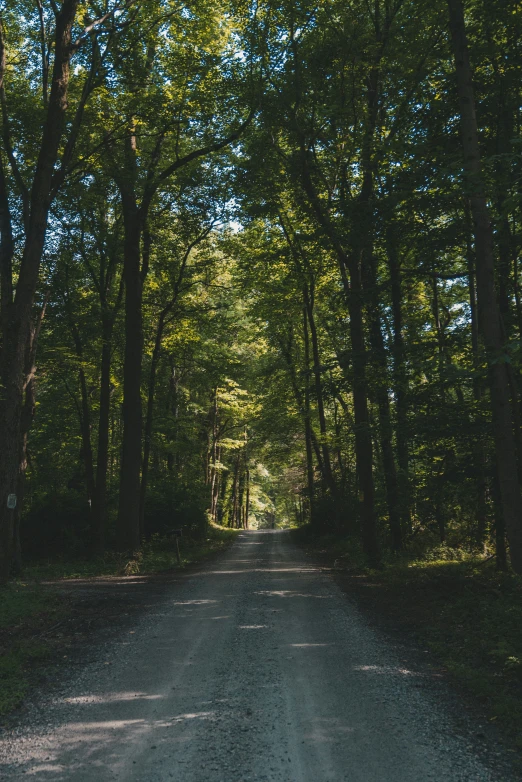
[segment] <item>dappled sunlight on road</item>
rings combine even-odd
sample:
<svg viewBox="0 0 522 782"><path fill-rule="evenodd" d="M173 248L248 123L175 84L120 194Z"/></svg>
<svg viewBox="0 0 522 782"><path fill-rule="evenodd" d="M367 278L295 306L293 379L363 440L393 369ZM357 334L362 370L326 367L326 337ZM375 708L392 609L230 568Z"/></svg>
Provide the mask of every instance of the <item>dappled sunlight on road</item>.
<svg viewBox="0 0 522 782"><path fill-rule="evenodd" d="M261 595L271 596L287 598L303 598L326 599L330 599L332 595L325 595L310 593L305 593L292 590L264 590L254 593Z"/></svg>
<svg viewBox="0 0 522 782"><path fill-rule="evenodd" d="M501 782L493 777L454 772L454 757L463 757L466 748L456 744L448 751L449 720L441 720L446 732L441 743L432 724L436 707L420 693L425 681L434 677L408 667L392 646L380 641L322 568L311 566L282 532L245 532L229 551L209 567L189 569L178 580L149 599L140 621L125 627L116 643L101 646L98 658L41 710L42 723L30 741L20 738L22 763L5 780L15 782L26 776L42 782L242 782L420 782L438 779L448 782Z"/></svg>
<svg viewBox="0 0 522 782"><path fill-rule="evenodd" d="M268 625L238 625L239 629L248 630L252 630L263 629L268 628Z"/></svg>
<svg viewBox="0 0 522 782"><path fill-rule="evenodd" d="M311 727L305 728L304 740L314 743L335 743L342 739L346 738L355 731L354 726L343 724L341 720L336 718L317 718L312 721Z"/></svg>
<svg viewBox="0 0 522 782"><path fill-rule="evenodd" d="M405 668L388 666L368 665L361 665L357 666L354 666L353 670L356 671L381 675L391 675L414 676L418 676L425 675Z"/></svg>

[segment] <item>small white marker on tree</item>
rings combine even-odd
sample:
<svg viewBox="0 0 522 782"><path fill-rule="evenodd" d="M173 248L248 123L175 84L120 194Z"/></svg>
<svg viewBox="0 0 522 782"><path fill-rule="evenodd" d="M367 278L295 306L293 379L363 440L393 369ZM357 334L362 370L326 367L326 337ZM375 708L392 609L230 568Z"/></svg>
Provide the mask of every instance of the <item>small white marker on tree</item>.
<svg viewBox="0 0 522 782"><path fill-rule="evenodd" d="M17 503L17 498L16 494L9 494L7 498L7 508L11 510L15 510Z"/></svg>

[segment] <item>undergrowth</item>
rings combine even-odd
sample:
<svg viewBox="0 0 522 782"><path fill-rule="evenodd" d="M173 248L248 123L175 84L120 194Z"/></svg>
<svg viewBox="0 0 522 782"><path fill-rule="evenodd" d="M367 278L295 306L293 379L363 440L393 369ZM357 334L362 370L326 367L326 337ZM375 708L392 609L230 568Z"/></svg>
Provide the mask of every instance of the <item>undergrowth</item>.
<svg viewBox="0 0 522 782"><path fill-rule="evenodd" d="M65 609L65 603L61 601L55 590L39 585L17 581L4 586L0 591L0 715L6 714L23 700L31 684L36 668L49 657L50 651L45 639L45 630L59 619Z"/></svg>
<svg viewBox="0 0 522 782"><path fill-rule="evenodd" d="M165 572L179 567L177 559L176 538L154 535L140 550L131 555L112 552L108 552L102 556L52 559L44 561L33 561L24 568L24 578L39 581L110 576L143 575ZM238 530L209 525L205 538L180 537L179 544L182 566L196 562L224 548L234 540Z"/></svg>

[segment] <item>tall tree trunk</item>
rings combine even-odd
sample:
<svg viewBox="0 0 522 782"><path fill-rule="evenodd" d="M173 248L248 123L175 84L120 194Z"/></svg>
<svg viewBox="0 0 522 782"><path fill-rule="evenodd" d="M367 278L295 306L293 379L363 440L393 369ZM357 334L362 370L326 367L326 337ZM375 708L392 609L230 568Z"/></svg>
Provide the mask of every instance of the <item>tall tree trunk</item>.
<svg viewBox="0 0 522 782"><path fill-rule="evenodd" d="M117 546L119 550L126 551L136 550L140 544L140 487L142 424L141 378L143 338L142 327L142 286L140 245L141 235L140 218L133 190L122 189L122 200L124 219L124 263L123 272L125 284L125 342L123 384L123 436L117 529Z"/></svg>
<svg viewBox="0 0 522 782"><path fill-rule="evenodd" d="M245 515L245 529L249 528L250 499L250 471L247 466L246 471L246 492Z"/></svg>
<svg viewBox="0 0 522 782"><path fill-rule="evenodd" d="M245 472L241 468L241 463L240 466L238 492L237 512L236 519L236 528L244 528L244 508L245 486Z"/></svg>
<svg viewBox="0 0 522 782"><path fill-rule="evenodd" d="M362 286L360 272L360 260L356 258L352 252L347 253L339 239L337 232L317 193L310 172L308 154L303 146L301 152L301 169L303 188L308 198L313 211L336 253L350 318L350 331L353 366L353 388L357 471L361 514L361 528L363 547L370 566L380 566L381 555L377 532L375 505L375 493L373 475L373 452L368 408L367 359L364 330Z"/></svg>
<svg viewBox="0 0 522 782"><path fill-rule="evenodd" d="M95 475L91 437L91 415L87 382L84 369L81 364L83 357L83 347L80 333L74 319L68 294L65 300L65 305L68 315L70 328L76 352L80 365L78 372L78 379L80 387L80 397L81 401L78 407L78 412L82 445L81 452L85 473L85 483L89 508L90 530L94 533L92 542L93 548L97 548L96 532L93 513L96 494Z"/></svg>
<svg viewBox="0 0 522 782"><path fill-rule="evenodd" d="M479 322L487 353L490 370L490 385L496 458L498 467L502 512L510 545L511 564L517 573L522 573L522 495L520 490L509 383L504 354L501 322L496 292L492 229L483 178L472 80L462 0L448 0L451 36L456 66L466 187L469 195L474 228Z"/></svg>
<svg viewBox="0 0 522 782"><path fill-rule="evenodd" d="M324 479L324 469L319 442L312 425L311 410L311 396L309 366L310 366L310 358L308 324L306 311L303 307L303 327L305 355L305 389L304 398L297 381L296 371L290 349L281 342L280 345L282 353L287 365L296 402L304 420L305 432L308 436L315 455L320 472ZM311 470L313 475L313 460L310 459Z"/></svg>
<svg viewBox="0 0 522 782"><path fill-rule="evenodd" d="M218 524L222 525L225 520L225 511L226 497L228 485L229 477L228 472L223 472L219 493L218 503L217 510L217 520Z"/></svg>
<svg viewBox="0 0 522 782"><path fill-rule="evenodd" d="M306 307L303 307L304 360L304 380L305 384L304 397L304 408L303 406L304 420L306 461L307 488L310 518L310 522L313 526L317 521L315 507L314 466L313 462L312 439L310 380L310 363L309 346L308 325Z"/></svg>
<svg viewBox="0 0 522 782"><path fill-rule="evenodd" d="M376 386L375 391L379 417L379 431L382 455L391 541L393 551L400 551L403 545L399 506L397 474L393 449L393 432L390 407L388 373L386 350L383 337L378 297L376 260L373 252L369 249L370 257L367 257L363 266L365 270L364 280L367 291L369 319L370 343L375 366Z"/></svg>
<svg viewBox="0 0 522 782"><path fill-rule="evenodd" d="M92 515L96 549L100 553L104 552L106 539L107 497L107 485L110 427L110 407L111 389L110 385L111 357L111 347L114 318L102 312L102 346L100 370L100 392L98 426L98 436L96 474L96 484L92 510Z"/></svg>
<svg viewBox="0 0 522 782"><path fill-rule="evenodd" d="M2 350L0 363L0 584L9 578L13 534L14 510L7 507L8 495L16 493L20 462L21 421L23 409L23 395L26 382L24 374L25 349L30 338L32 311L39 278L40 265L44 247L51 197L52 181L64 127L72 50L71 33L79 0L64 0L56 18L54 62L47 112L30 195L25 241L14 298L1 303L8 306L3 318ZM2 29L0 39L0 87L2 90L6 59ZM7 200L5 192L0 199L2 209Z"/></svg>
<svg viewBox="0 0 522 782"><path fill-rule="evenodd" d="M81 397L80 418L80 422L82 441L82 451L84 464L87 495L90 509L92 510L92 504L95 493L95 482L93 456L91 438L91 421L89 400L86 379L84 370L80 367L79 374L80 391ZM91 523L92 521L92 515L90 510Z"/></svg>
<svg viewBox="0 0 522 782"><path fill-rule="evenodd" d="M498 470L494 468L492 487L495 523L495 546L496 566L499 571L506 571L508 568L507 558L506 535L505 525L502 513L502 504L500 490L500 485L498 477Z"/></svg>
<svg viewBox="0 0 522 782"><path fill-rule="evenodd" d="M240 458L240 453L239 451L235 462L232 491L232 509L231 518L229 526L235 528L237 525L238 497L239 480Z"/></svg>
<svg viewBox="0 0 522 782"><path fill-rule="evenodd" d="M148 480L154 409L154 402L157 372L161 349L165 320L163 312L161 312L156 331L155 342L151 360L149 376L147 402L144 436L143 455L142 469L140 489L140 506L139 510L140 538L146 534L145 525L145 503L148 485Z"/></svg>
<svg viewBox="0 0 522 782"><path fill-rule="evenodd" d="M352 254L359 262L367 305L371 359L374 366L376 400L379 413L379 431L384 473L390 532L393 551L399 551L402 547L402 535L399 512L397 477L393 448L392 429L390 410L388 372L386 351L382 333L380 306L377 283L377 261L374 251L375 217L374 192L375 165L374 160L375 132L379 108L380 59L382 48L381 8L378 0L374 8L375 13L376 33L378 47L367 80L367 102L366 123L361 154L362 185L352 218Z"/></svg>
<svg viewBox="0 0 522 782"><path fill-rule="evenodd" d="M393 226L388 225L386 233L386 240L387 256L390 274L393 327L393 380L396 415L396 441L398 468L398 475L399 509L401 520L401 527L404 532L411 533L412 527L410 500L409 455L408 410L408 382L406 368L406 356L403 331L403 322L402 307L403 295L400 262L397 249Z"/></svg>
<svg viewBox="0 0 522 782"><path fill-rule="evenodd" d="M353 389L357 470L359 483L359 491L362 514L362 539L367 558L371 566L380 565L380 549L377 536L375 505L375 494L373 476L373 452L368 405L368 395L366 369L367 361L364 333L362 291L359 266L352 259L350 265L350 286L347 292L350 320L350 331L354 372Z"/></svg>
<svg viewBox="0 0 522 782"><path fill-rule="evenodd" d="M473 363L475 377L473 383L473 394L478 406L482 403L483 396L483 385L479 377L480 363L479 324L478 325L477 302L475 272L475 261L471 239L471 218L467 221L469 225L467 248L469 300L470 307ZM486 542L488 522L487 500L486 451L486 444L483 437L480 433L474 457L474 462L476 475L477 497L477 523L474 543L478 548L483 550ZM469 212L468 206L465 211Z"/></svg>
<svg viewBox="0 0 522 782"><path fill-rule="evenodd" d="M305 285L303 292L305 308L310 331L312 350L314 380L316 401L317 401L319 423L321 436L321 445L322 461L325 481L333 497L337 496L337 489L333 475L331 464L329 448L327 441L327 429L321 375L321 368L317 332L314 315L314 301L313 288ZM305 322L305 353L309 354L308 339L308 330Z"/></svg>

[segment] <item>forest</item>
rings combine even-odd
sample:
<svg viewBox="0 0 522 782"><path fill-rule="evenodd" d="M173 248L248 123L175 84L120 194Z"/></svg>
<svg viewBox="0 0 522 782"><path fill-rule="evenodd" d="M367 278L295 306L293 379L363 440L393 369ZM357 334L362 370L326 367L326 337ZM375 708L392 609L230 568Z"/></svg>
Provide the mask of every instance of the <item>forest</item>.
<svg viewBox="0 0 522 782"><path fill-rule="evenodd" d="M508 772L478 773L474 740L500 758L495 729L519 752L522 742L522 11L516 0L0 0L0 767L5 737L13 754L4 717L25 703L43 675L63 681L63 698L48 713L60 724L48 757L31 741L32 760L6 770L6 780L40 768L39 779L103 781L105 771L125 780L167 780L171 759L157 772L150 759L164 751L162 727L172 727L182 782L232 782L255 779L307 782L353 780L512 780ZM439 716L428 691L449 680L462 713L469 694L483 715L459 749L447 750L459 730ZM372 631L391 622L399 642L374 646ZM77 737L88 720L101 726L94 744ZM78 663L86 686L75 691L67 671ZM98 777L90 760L105 748ZM118 631L124 640L112 657L109 648ZM417 659L407 659L410 640L419 645ZM190 717L191 742L182 737Z"/></svg>
<svg viewBox="0 0 522 782"><path fill-rule="evenodd" d="M351 539L374 569L391 553L430 547L494 558L498 568L522 572L521 206L521 16L515 0L421 0L370 0L271 3L104 0L11 0L3 5L0 35L1 152L0 157L1 378L0 393L0 580L20 573L26 557L137 551L143 542L178 527L196 538L211 524L234 528L309 525L313 530Z"/></svg>

